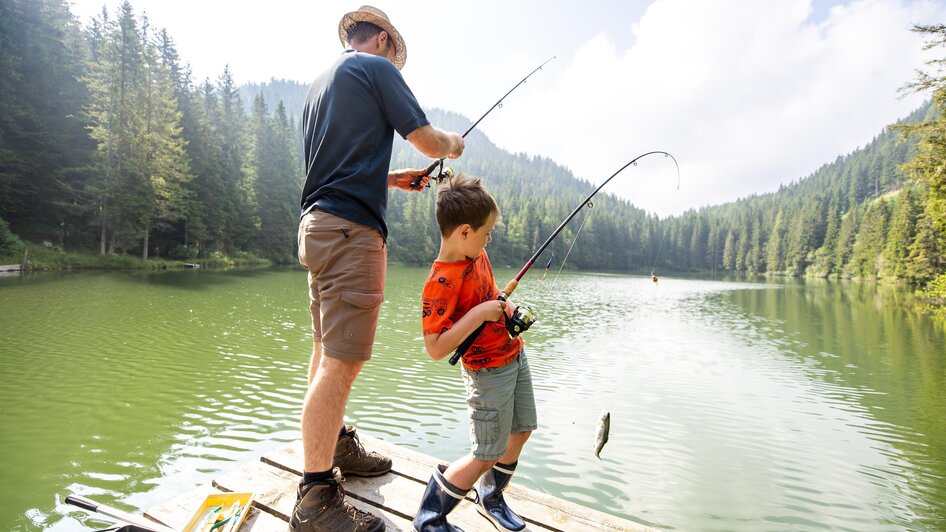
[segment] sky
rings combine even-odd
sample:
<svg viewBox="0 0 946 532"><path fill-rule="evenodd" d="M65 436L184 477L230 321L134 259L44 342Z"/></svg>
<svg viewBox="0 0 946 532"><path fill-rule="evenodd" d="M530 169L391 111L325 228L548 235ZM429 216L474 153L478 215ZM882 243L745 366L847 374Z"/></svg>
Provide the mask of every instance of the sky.
<svg viewBox="0 0 946 532"><path fill-rule="evenodd" d="M672 161L653 155L621 173L605 189L660 217L770 191L814 173L819 167L870 142L884 128L919 107L928 94L903 94L899 89L933 58L911 26L946 22L946 0L712 0L587 0L567 2L492 0L375 0L407 41L408 59L402 74L422 105L454 111L475 120L530 71L552 56L556 58L514 92L477 127L502 149L550 158L591 183L600 183L637 155L657 149L672 153L680 165L680 188ZM308 83L342 51L336 28L342 15L359 7L359 2L276 0L266 2L223 0L130 0L137 15L146 14L152 27L166 29L197 80L216 80L228 64L237 83L287 79ZM104 8L114 14L120 0L73 0L72 9L84 24Z"/></svg>

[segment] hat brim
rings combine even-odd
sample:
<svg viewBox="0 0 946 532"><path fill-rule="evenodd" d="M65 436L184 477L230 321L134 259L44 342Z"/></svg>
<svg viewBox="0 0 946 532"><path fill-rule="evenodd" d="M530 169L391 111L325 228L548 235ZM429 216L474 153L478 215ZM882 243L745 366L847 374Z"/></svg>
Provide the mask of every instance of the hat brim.
<svg viewBox="0 0 946 532"><path fill-rule="evenodd" d="M386 31L392 40L395 47L395 57L393 62L399 70L403 68L406 62L407 56L406 44L403 38L394 26L387 20L369 12L361 11L356 11L345 14L340 21L338 28L339 38L344 48L349 46L347 34L349 28L354 24L358 22L368 22L377 26Z"/></svg>

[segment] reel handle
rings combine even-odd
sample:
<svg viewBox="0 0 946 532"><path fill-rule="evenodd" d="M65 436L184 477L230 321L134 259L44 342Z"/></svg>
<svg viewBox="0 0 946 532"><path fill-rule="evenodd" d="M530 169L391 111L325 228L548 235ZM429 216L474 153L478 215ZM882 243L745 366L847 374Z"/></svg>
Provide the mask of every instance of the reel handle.
<svg viewBox="0 0 946 532"><path fill-rule="evenodd" d="M444 159L440 159L435 161L429 166L428 166L423 174L414 178L410 185L413 189L419 188L421 180L425 177L429 175L436 169L438 165L442 165Z"/></svg>

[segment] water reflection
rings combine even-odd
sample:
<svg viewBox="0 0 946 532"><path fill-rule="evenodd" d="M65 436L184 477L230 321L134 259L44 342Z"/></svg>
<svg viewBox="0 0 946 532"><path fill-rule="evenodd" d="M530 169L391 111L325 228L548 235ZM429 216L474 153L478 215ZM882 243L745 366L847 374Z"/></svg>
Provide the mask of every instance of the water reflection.
<svg viewBox="0 0 946 532"><path fill-rule="evenodd" d="M908 294L895 288L821 283L775 285L663 279L656 286L646 277L565 274L554 283L526 278L512 300L533 305L540 320L527 336L541 423L527 447L515 482L650 525L687 530L832 529L946 529L946 396L946 342L941 328L902 309ZM8 458L0 464L0 529L71 529L102 524L56 499L71 490L129 511L144 509L209 480L218 473L296 439L310 343L305 278L298 270L239 272L181 272L153 275L93 274L0 283L0 308L7 309L0 325L0 398L8 408L0 423L0 448ZM364 431L450 461L465 453L469 444L458 368L427 358L419 330L419 297L426 270L391 268L376 353L357 383L346 415ZM592 451L597 419L603 410L612 412L611 438L598 461ZM498 271L500 283L513 276L514 271Z"/></svg>

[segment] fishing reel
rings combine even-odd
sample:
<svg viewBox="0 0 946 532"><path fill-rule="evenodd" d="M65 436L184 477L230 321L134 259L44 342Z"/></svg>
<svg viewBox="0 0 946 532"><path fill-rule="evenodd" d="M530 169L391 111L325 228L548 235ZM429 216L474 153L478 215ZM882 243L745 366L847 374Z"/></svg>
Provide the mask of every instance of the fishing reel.
<svg viewBox="0 0 946 532"><path fill-rule="evenodd" d="M426 168L426 172L420 176L415 177L410 186L415 189L419 188L422 178L431 174L431 179L439 183L454 176L454 171L449 167L444 167L443 163L444 159L439 159ZM432 176L432 174L436 168L437 174ZM426 187L430 187L429 182Z"/></svg>
<svg viewBox="0 0 946 532"><path fill-rule="evenodd" d="M514 338L529 329L536 320L536 316L531 307L524 305L520 305L516 307L511 316L506 316L505 324L510 337Z"/></svg>
<svg viewBox="0 0 946 532"><path fill-rule="evenodd" d="M451 167L442 167L436 176L432 176L433 180L437 181L438 184L447 179L452 178L455 174Z"/></svg>

